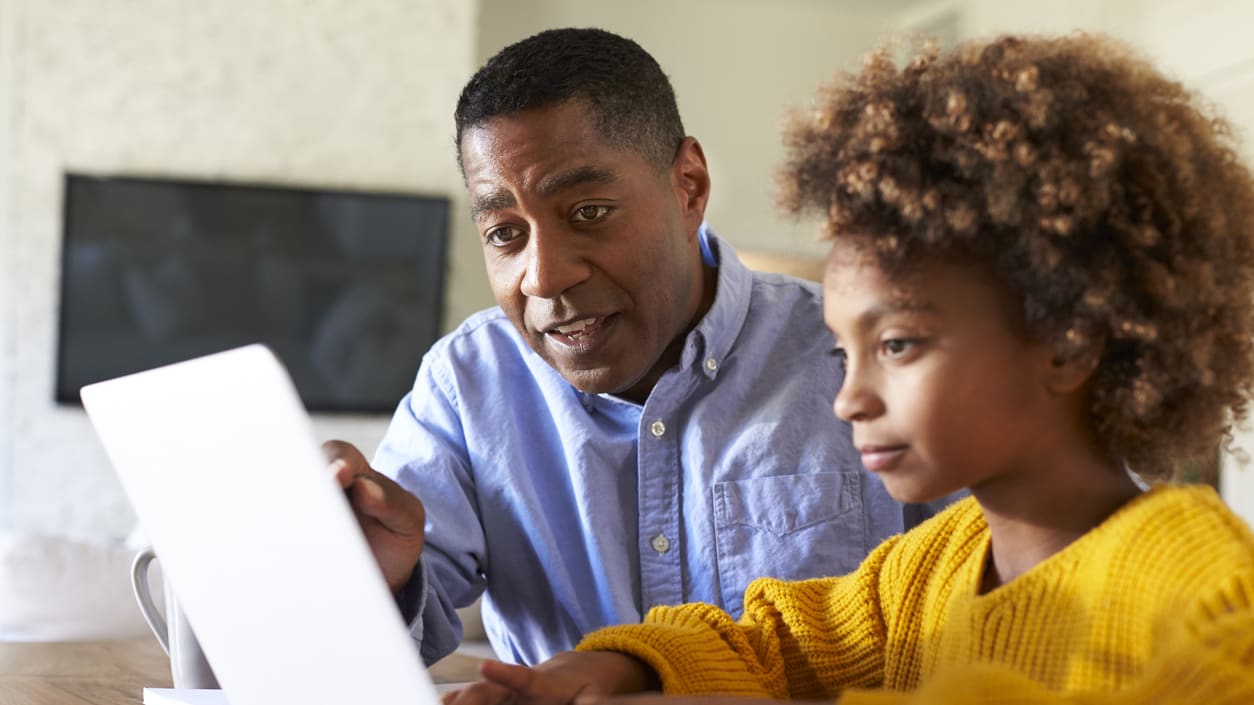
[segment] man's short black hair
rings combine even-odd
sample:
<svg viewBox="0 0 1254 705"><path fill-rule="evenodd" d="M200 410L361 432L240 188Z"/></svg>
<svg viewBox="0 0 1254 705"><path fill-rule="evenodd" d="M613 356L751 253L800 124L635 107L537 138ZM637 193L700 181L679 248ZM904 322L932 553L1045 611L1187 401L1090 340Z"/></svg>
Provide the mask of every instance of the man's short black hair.
<svg viewBox="0 0 1254 705"><path fill-rule="evenodd" d="M549 29L504 48L489 60L464 86L455 111L457 159L463 173L461 142L464 131L496 117L514 115L527 110L551 106L574 100L582 102L590 111L606 143L636 151L660 169L671 163L685 134L671 84L656 60L634 41L603 30L591 28Z"/></svg>

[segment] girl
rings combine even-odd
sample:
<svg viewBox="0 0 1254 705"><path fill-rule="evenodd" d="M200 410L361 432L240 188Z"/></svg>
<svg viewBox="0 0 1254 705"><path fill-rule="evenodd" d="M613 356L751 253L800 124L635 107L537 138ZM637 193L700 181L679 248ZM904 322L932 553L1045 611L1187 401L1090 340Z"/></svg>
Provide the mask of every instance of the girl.
<svg viewBox="0 0 1254 705"><path fill-rule="evenodd" d="M848 373L833 410L851 425L863 462L899 501L924 502L966 486L972 495L915 530L886 541L852 575L798 582L761 578L747 589L741 621L702 603L654 609L644 623L595 631L574 651L531 670L488 663L482 682L460 693L461 702L562 702L583 695L645 690L864 703L1254 702L1254 536L1209 487L1143 483L1165 477L1184 463L1211 463L1233 420L1243 418L1254 383L1254 185L1229 143L1227 125L1200 110L1190 93L1108 39L1075 35L1062 39L1006 38L923 55L899 70L883 49L858 74L842 77L821 95L814 113L790 127L785 203L794 211L822 213L833 247L824 279L825 315Z"/></svg>

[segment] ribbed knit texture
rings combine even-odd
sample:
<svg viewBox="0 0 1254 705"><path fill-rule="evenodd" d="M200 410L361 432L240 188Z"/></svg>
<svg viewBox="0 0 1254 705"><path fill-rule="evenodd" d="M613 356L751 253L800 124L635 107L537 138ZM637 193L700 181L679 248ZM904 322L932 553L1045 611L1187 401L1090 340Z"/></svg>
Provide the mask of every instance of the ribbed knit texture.
<svg viewBox="0 0 1254 705"><path fill-rule="evenodd" d="M793 582L759 578L746 590L744 618L738 623L708 604L653 608L643 624L612 627L589 634L578 649L620 651L640 657L658 672L666 692L676 694L719 693L797 699L840 699L840 703L1229 703L1254 704L1254 533L1208 487L1159 486L1130 502L1102 524L1018 578L982 596L978 592L991 537L976 500L965 499L909 533L887 540L848 576Z"/></svg>

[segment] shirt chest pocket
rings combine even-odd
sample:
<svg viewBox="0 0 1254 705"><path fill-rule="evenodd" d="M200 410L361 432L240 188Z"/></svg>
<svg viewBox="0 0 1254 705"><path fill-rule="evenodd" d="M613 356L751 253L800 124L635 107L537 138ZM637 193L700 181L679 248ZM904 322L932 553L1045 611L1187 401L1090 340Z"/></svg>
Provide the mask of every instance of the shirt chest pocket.
<svg viewBox="0 0 1254 705"><path fill-rule="evenodd" d="M844 574L856 568L869 549L863 509L862 474L855 472L825 472L765 477L716 483L713 488L714 512L719 581L725 605L734 616L740 616L744 588L754 579L767 576L790 580Z"/></svg>

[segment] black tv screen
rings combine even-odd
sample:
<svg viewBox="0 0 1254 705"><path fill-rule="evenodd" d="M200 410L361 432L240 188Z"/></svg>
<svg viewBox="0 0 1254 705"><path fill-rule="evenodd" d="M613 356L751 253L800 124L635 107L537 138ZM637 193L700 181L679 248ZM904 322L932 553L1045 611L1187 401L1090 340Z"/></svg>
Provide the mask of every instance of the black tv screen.
<svg viewBox="0 0 1254 705"><path fill-rule="evenodd" d="M79 403L79 389L87 384L255 342L266 343L286 365L307 408L313 411L389 413L411 385L421 356L441 333L450 202L442 197L161 179L68 174L65 179L61 297L55 398L62 403Z"/></svg>

